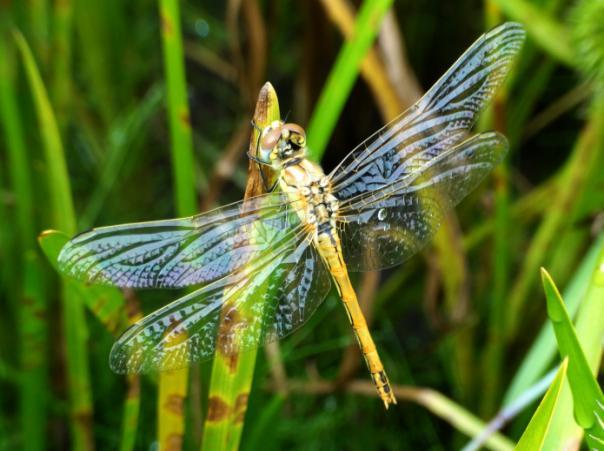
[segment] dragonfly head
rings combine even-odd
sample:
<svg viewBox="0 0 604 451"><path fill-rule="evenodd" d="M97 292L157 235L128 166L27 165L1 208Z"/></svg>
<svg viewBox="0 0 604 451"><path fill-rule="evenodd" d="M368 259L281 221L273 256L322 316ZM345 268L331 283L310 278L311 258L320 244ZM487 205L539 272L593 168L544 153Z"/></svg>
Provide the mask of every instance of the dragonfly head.
<svg viewBox="0 0 604 451"><path fill-rule="evenodd" d="M284 161L294 158L304 157L306 149L306 138L304 129L299 125L292 123L286 123L282 121L275 121L263 129L260 137L258 157L261 161L276 168L281 167Z"/></svg>

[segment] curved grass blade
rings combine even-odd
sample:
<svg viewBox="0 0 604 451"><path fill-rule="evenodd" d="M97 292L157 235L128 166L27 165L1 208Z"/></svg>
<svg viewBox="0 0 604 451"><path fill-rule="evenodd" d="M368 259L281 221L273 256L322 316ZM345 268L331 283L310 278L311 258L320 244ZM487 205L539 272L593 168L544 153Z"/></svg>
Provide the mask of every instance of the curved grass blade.
<svg viewBox="0 0 604 451"><path fill-rule="evenodd" d="M75 232L75 215L71 196L71 192L62 143L55 117L46 90L30 48L21 33L15 31L15 39L21 55L32 94L42 136L44 148L45 162L48 169L48 192L53 220L53 225L71 234ZM84 313L83 304L69 284L64 283L61 296L63 320L67 356L66 363L69 388L71 429L74 450L93 450L92 423L92 399L86 342L87 338L87 329Z"/></svg>
<svg viewBox="0 0 604 451"><path fill-rule="evenodd" d="M561 356L569 358L568 379L574 402L574 416L576 423L585 430L588 443L592 448L596 449L604 443L604 428L598 415L604 405L604 396L593 374L599 366L598 359L590 365L584 353L563 301L550 275L542 268L541 273L544 290L546 295L548 316L553 324ZM604 297L604 251L600 256L600 266L596 269L584 309L592 307L589 302L590 298L594 308L590 309L591 326L593 330L591 347L600 346L601 340L604 335L604 305L602 301Z"/></svg>
<svg viewBox="0 0 604 451"><path fill-rule="evenodd" d="M536 451L544 449L545 440L550 430L551 423L567 371L568 363L568 359L565 359L559 369L556 376L520 439L515 449L518 451Z"/></svg>
<svg viewBox="0 0 604 451"><path fill-rule="evenodd" d="M556 342L552 322L546 322L516 373L504 397L503 405L508 406L518 398L546 373L556 353ZM565 305L570 315L574 316L578 310L589 285L589 281L598 264L598 256L604 249L604 233L602 232L587 253L564 292Z"/></svg>

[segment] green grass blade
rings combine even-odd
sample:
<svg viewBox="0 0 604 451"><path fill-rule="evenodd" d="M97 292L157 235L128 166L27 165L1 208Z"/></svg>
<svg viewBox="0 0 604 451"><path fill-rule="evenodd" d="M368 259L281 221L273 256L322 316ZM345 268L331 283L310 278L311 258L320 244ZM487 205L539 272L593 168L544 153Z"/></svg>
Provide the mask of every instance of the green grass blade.
<svg viewBox="0 0 604 451"><path fill-rule="evenodd" d="M566 358L559 369L555 378L540 404L520 439L515 449L518 451L536 451L544 449L545 440L549 432L552 419L560 394L567 371L568 361Z"/></svg>
<svg viewBox="0 0 604 451"><path fill-rule="evenodd" d="M50 200L53 217L53 226L69 234L74 234L76 230L74 209L71 197L70 183L64 156L63 147L58 127L46 90L30 48L20 32L15 32L15 39L21 53L34 100L44 146L45 160L48 167L48 180L49 190L47 194Z"/></svg>
<svg viewBox="0 0 604 451"><path fill-rule="evenodd" d="M190 122L181 31L180 23L179 0L159 0L159 4L162 33L164 65L166 79L168 102L168 112L170 129L173 171L175 190L175 198L178 216L187 216L196 213L197 209L194 170L193 142Z"/></svg>
<svg viewBox="0 0 604 451"><path fill-rule="evenodd" d="M180 20L179 0L158 0L162 39L164 68L167 88L168 114L170 129L174 192L178 216L188 216L196 213L197 209L194 168L193 142L190 121ZM169 447L176 437L182 437L184 433L184 419L182 409L169 409L175 399L182 403L187 395L188 375L188 368L176 371L160 373L159 382L158 413L158 429L160 448Z"/></svg>
<svg viewBox="0 0 604 451"><path fill-rule="evenodd" d="M543 376L548 369L557 351L555 335L551 322L546 322L516 373L505 395L503 404L507 406L511 403ZM589 285L589 281L598 263L598 256L604 249L604 233L601 233L587 253L564 293L566 307L572 317L577 311Z"/></svg>
<svg viewBox="0 0 604 451"><path fill-rule="evenodd" d="M74 450L89 450L93 448L93 442L91 425L92 417L92 399L86 342L87 334L83 305L77 294L68 284L64 282L61 296L64 332L66 351L66 361L69 389L72 440ZM48 169L48 190L54 226L60 228L70 234L75 233L75 218L63 148L56 120L43 82L28 44L19 32L15 32L15 38L21 54L32 93L42 135L46 165Z"/></svg>
<svg viewBox="0 0 604 451"><path fill-rule="evenodd" d="M140 375L128 375L129 386L124 405L124 410L122 422L122 431L119 451L131 451L135 448L140 410Z"/></svg>
<svg viewBox="0 0 604 451"><path fill-rule="evenodd" d="M18 100L14 53L8 46L9 41L2 39L0 43L0 83L0 115L6 139L12 184L16 199L16 227L18 231L19 251L19 260L13 263L19 268L16 279L21 288L19 294L20 356L22 372L22 382L20 388L20 418L23 436L28 438L28 450L44 450L44 437L46 422L47 353L48 330L46 297L44 291L41 263L37 252L35 239L36 233L34 202L27 149L25 142ZM6 30L2 29L2 36L7 36Z"/></svg>
<svg viewBox="0 0 604 451"><path fill-rule="evenodd" d="M112 335L117 336L129 325L124 298L118 288L103 286L89 286L70 279L65 282L77 296L97 318ZM137 434L140 405L140 384L137 376L129 376L129 387L124 404L124 410L122 422L122 433L120 447L120 451L128 451L134 449ZM48 230L39 235L39 244L51 265L58 271L57 261L59 253L68 240L67 235L57 231Z"/></svg>
<svg viewBox="0 0 604 451"><path fill-rule="evenodd" d="M309 157L316 161L320 160L324 152L339 116L358 76L362 61L373 42L378 31L383 17L392 4L394 0L365 0L362 5L357 16L353 38L345 42L332 69L311 117L307 131L308 139Z"/></svg>
<svg viewBox="0 0 604 451"><path fill-rule="evenodd" d="M551 277L543 268L541 272L544 289L546 295L548 316L553 324L561 356L569 358L568 378L574 402L574 417L577 423L586 431L588 436L604 441L604 429L598 419L596 413L604 404L604 396L593 374L599 366L598 360L590 367L562 299ZM604 266L604 251L602 251L599 260L599 265L594 274L591 287L587 294L584 306L585 312L583 316L589 319L589 325L587 329L592 337L584 337L591 349L599 349L604 332ZM594 448L598 443L590 443Z"/></svg>
<svg viewBox="0 0 604 451"><path fill-rule="evenodd" d="M462 406L437 391L430 389L419 389L417 399L415 401L427 408L431 412L453 426L459 431L471 437L478 435L484 429L486 425L482 420ZM508 438L497 432L487 438L484 443L484 446L491 450L500 451L510 451L513 447L513 443Z"/></svg>

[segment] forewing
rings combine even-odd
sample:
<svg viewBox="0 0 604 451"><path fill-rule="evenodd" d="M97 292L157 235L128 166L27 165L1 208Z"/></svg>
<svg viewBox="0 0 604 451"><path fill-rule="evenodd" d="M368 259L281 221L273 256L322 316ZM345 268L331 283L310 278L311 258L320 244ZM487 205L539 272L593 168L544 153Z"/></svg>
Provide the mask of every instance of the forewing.
<svg viewBox="0 0 604 451"><path fill-rule="evenodd" d="M458 203L477 186L480 182L503 157L507 149L507 142L504 136L495 132L477 134L431 160L424 160L421 155L417 155L418 162L412 162L416 167L415 171L376 191L361 194L340 204L338 218L344 257L349 271L361 271L381 269L402 263L422 248L436 232L446 211Z"/></svg>
<svg viewBox="0 0 604 451"><path fill-rule="evenodd" d="M296 237L288 237L269 254L261 255L239 271L204 287L180 299L149 315L128 329L114 344L110 357L110 367L117 373L133 373L182 368L190 363L210 358L217 352L227 356L258 346L261 342L286 336L306 321L324 299L330 288L330 277L316 251L301 228L296 233Z"/></svg>
<svg viewBox="0 0 604 451"><path fill-rule="evenodd" d="M418 165L435 157L468 137L468 131L476 121L478 114L489 101L508 73L512 60L521 47L525 33L521 25L509 22L498 27L480 37L453 65L433 87L414 105L393 121L378 131L354 149L331 174L333 188L340 200L345 200L367 191L380 189L415 170ZM423 161L416 156L421 154Z"/></svg>
<svg viewBox="0 0 604 451"><path fill-rule="evenodd" d="M209 283L237 270L247 263L250 257L265 249L269 249L272 244L258 235L251 239L250 228L255 222L266 227L283 230L296 226L300 222L286 196L281 193L271 193L216 209L206 213L187 218L119 225L99 228L80 234L67 243L59 255L59 268L66 274L86 282L137 288L178 288L194 284Z"/></svg>

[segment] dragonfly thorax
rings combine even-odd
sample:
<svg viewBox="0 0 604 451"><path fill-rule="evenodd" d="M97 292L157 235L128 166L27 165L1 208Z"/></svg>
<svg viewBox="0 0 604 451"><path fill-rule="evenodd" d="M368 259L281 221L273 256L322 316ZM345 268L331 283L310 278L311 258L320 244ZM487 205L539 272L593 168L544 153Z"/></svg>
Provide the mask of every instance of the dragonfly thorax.
<svg viewBox="0 0 604 451"><path fill-rule="evenodd" d="M293 123L286 123L282 121L273 121L271 124L263 129L260 136L258 149L258 158L263 162L270 165L275 169L280 169L285 166L288 162L293 162L306 157L306 140L304 128L298 125Z"/></svg>
<svg viewBox="0 0 604 451"><path fill-rule="evenodd" d="M315 233L319 233L326 228L335 227L335 219L338 209L338 199L332 192L330 180L318 165L305 158L294 163L286 165L282 170L280 176L280 186L282 191L288 194L300 217Z"/></svg>

